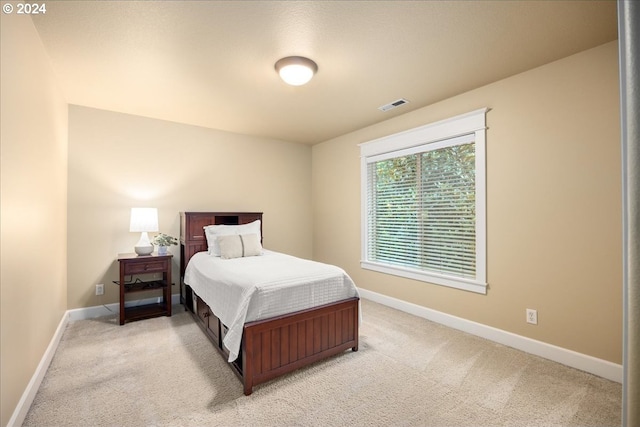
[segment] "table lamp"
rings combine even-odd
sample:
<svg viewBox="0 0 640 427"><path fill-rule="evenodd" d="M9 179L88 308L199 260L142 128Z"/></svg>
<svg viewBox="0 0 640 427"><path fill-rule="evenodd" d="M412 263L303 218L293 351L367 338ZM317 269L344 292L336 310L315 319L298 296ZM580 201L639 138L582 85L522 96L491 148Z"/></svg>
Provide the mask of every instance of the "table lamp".
<svg viewBox="0 0 640 427"><path fill-rule="evenodd" d="M154 248L149 239L148 232L158 232L158 216L156 208L132 208L131 211L130 228L130 232L141 232L141 236L134 248L136 254L141 255L150 255L153 251Z"/></svg>

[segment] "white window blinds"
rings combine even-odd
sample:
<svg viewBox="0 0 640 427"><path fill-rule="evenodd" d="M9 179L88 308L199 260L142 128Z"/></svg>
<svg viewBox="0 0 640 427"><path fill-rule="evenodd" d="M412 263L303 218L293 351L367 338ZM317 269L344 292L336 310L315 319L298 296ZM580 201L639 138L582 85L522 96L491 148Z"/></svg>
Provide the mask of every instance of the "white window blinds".
<svg viewBox="0 0 640 427"><path fill-rule="evenodd" d="M484 216L484 126L481 139L474 132L363 157L363 267L431 282L485 293ZM478 156L478 145L483 152ZM408 133L398 134L406 137Z"/></svg>
<svg viewBox="0 0 640 427"><path fill-rule="evenodd" d="M369 215L368 228L368 259L416 268L422 270L447 273L463 277L475 278L475 143L471 142L461 145L444 148L422 152L369 163L368 168L369 188L367 202Z"/></svg>

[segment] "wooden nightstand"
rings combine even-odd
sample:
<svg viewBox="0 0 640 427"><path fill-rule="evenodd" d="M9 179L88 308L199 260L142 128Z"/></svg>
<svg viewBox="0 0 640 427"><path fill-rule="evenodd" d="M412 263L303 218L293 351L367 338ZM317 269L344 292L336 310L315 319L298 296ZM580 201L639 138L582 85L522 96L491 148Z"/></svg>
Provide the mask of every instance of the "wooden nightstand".
<svg viewBox="0 0 640 427"><path fill-rule="evenodd" d="M120 309L119 322L121 326L126 322L160 316L171 316L171 261L173 254L159 255L155 254L140 256L134 253L118 254L118 259L120 267ZM161 303L144 305L125 308L125 295L129 293L147 291L152 290L162 290L163 299ZM154 273L162 273L162 280L151 280L147 276Z"/></svg>

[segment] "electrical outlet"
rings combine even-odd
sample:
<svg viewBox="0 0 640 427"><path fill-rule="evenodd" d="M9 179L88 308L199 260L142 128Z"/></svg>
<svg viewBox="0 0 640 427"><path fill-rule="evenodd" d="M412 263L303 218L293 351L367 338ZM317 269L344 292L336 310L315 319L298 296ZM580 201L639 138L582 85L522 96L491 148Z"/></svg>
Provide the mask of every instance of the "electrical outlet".
<svg viewBox="0 0 640 427"><path fill-rule="evenodd" d="M532 324L537 325L538 321L537 316L537 310L533 309L526 309L526 322Z"/></svg>
<svg viewBox="0 0 640 427"><path fill-rule="evenodd" d="M95 294L99 296L100 295L104 295L104 284L96 284L95 293Z"/></svg>

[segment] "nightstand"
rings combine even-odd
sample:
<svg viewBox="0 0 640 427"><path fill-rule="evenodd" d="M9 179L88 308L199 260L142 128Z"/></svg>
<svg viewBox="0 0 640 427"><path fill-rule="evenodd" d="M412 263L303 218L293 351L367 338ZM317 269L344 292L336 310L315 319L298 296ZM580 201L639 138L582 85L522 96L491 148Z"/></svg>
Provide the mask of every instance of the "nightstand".
<svg viewBox="0 0 640 427"><path fill-rule="evenodd" d="M119 322L121 326L126 322L160 316L171 316L171 261L173 254L159 255L155 253L143 256L132 253L118 255L120 270L120 279L118 283L120 288L120 309ZM162 290L162 302L131 307L125 307L125 295L130 293L147 291ZM150 275L162 273L162 279L149 279Z"/></svg>

